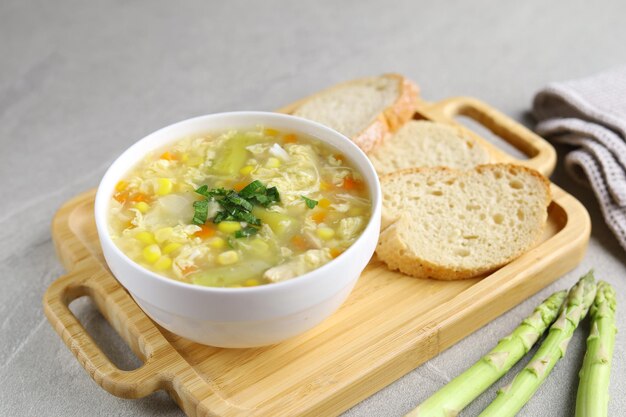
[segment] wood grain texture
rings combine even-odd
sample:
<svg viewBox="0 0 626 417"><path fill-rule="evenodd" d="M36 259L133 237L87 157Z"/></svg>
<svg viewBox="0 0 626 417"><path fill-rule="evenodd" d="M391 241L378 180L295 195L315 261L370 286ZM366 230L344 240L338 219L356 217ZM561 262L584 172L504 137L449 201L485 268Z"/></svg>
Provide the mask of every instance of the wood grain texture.
<svg viewBox="0 0 626 417"><path fill-rule="evenodd" d="M484 278L452 282L414 279L388 270L376 258L372 259L346 303L335 314L311 331L275 346L250 349L222 349L199 345L172 334L153 323L109 272L101 254L93 216L94 190L75 197L60 209L53 222L52 233L59 256L69 273L56 281L48 288L43 301L46 314L55 329L93 379L110 393L121 397L136 398L164 388L189 416L231 416L240 415L287 416L300 415L317 416L336 415L387 385L530 296L576 266L583 256L590 233L590 222L587 212L577 200L552 184L553 199L542 243L519 258ZM554 151L545 141L496 111L473 99L458 98L431 105L419 100L417 117L452 124L457 113L469 115L529 154L530 159L522 162L548 175L554 167ZM132 372L117 369L102 352L66 306L81 295L91 297L105 317L145 364ZM490 149L495 161L515 160L479 138Z"/></svg>

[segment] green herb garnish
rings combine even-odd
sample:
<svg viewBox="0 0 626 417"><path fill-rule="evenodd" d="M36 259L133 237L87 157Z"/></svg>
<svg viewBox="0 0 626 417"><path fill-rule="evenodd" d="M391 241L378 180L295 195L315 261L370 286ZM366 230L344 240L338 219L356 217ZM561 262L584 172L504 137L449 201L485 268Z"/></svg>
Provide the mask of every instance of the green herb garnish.
<svg viewBox="0 0 626 417"><path fill-rule="evenodd" d="M193 202L194 212L194 216L191 222L196 225L202 225L206 222L208 214L208 200L202 200Z"/></svg>
<svg viewBox="0 0 626 417"><path fill-rule="evenodd" d="M253 196L258 193L262 193L265 191L265 187L260 181L256 180L254 181L253 181L247 185L239 192L241 196L246 197L244 198L249 198Z"/></svg>
<svg viewBox="0 0 626 417"><path fill-rule="evenodd" d="M270 204L280 202L280 197L277 189L274 185L274 187L271 187L266 190L266 195L269 200L270 200Z"/></svg>
<svg viewBox="0 0 626 417"><path fill-rule="evenodd" d="M218 196L222 196L228 194L228 191L223 188L218 188L209 190L208 185L201 185L195 192L208 198Z"/></svg>
<svg viewBox="0 0 626 417"><path fill-rule="evenodd" d="M306 204L306 205L309 209L313 209L318 205L318 201L308 198L305 196L301 196L304 200Z"/></svg>
<svg viewBox="0 0 626 417"><path fill-rule="evenodd" d="M248 212L252 210L253 206L252 204L240 196L234 191L231 191L225 196L223 200L220 200L220 204L224 205L228 205L232 207L239 207L243 210L248 211Z"/></svg>
<svg viewBox="0 0 626 417"><path fill-rule="evenodd" d="M194 211L193 224L200 225L204 224L208 219L208 205L210 201L215 201L220 205L221 209L217 213L212 220L215 224L225 221L237 221L244 222L249 225L234 234L238 238L252 236L258 232L258 229L252 226L261 226L261 221L251 213L254 206L259 205L264 207L268 207L273 204L280 202L280 196L276 187L272 187L268 188L259 181L255 180L238 192L221 188L210 189L207 185L200 186L195 192L207 198L193 203Z"/></svg>
<svg viewBox="0 0 626 417"><path fill-rule="evenodd" d="M239 193L240 196L252 203L267 207L272 204L280 202L280 197L278 191L275 187L266 188L259 180L255 180L242 189Z"/></svg>
<svg viewBox="0 0 626 417"><path fill-rule="evenodd" d="M257 234L258 233L258 229L254 227L250 226L248 226L244 228L235 232L235 236L236 238L240 238L249 237Z"/></svg>

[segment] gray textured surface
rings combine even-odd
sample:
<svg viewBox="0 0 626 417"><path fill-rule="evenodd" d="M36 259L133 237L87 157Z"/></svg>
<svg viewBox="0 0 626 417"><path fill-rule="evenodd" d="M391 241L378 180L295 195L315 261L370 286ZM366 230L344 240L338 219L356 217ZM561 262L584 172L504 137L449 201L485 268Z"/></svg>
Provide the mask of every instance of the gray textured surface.
<svg viewBox="0 0 626 417"><path fill-rule="evenodd" d="M424 96L430 100L462 94L478 97L523 122L533 93L549 81L579 77L626 61L625 2L540 1L508 2L475 0L471 2L343 2L341 8L332 7L336 2L197 2L172 5L168 2L128 1L88 2L3 0L0 4L0 218L0 416L83 416L178 415L182 414L162 392L141 400L122 400L109 395L92 382L45 320L40 300L47 285L64 272L55 257L49 231L50 218L61 203L81 191L94 187L110 162L133 141L166 124L199 114L236 109L272 109L338 81L395 70L420 82ZM584 263L551 286L398 381L348 411L349 416L400 416L465 368L518 323L550 291L570 286L579 274L594 266L598 276L608 280L619 289L619 329L611 389L610 415L618 415L626 410L625 362L626 258L604 224L590 191L573 185L558 168L553 180L579 198L588 207L595 227ZM584 350L584 332L577 331L565 358L520 415L572 416L578 373ZM83 303L73 308L121 366L134 366L121 342L110 342L112 334L92 307ZM476 415L494 396L494 387L470 406L464 416Z"/></svg>

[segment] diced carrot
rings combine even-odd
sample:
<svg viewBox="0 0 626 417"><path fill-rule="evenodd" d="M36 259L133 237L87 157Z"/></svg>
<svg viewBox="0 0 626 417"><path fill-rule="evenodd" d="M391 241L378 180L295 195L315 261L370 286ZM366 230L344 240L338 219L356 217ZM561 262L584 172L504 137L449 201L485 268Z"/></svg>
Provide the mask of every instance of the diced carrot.
<svg viewBox="0 0 626 417"><path fill-rule="evenodd" d="M160 157L160 159L171 161L177 160L177 156L168 151L165 151Z"/></svg>
<svg viewBox="0 0 626 417"><path fill-rule="evenodd" d="M354 179L351 177L345 177L344 180L342 187L347 190L351 190L355 188L356 186Z"/></svg>
<svg viewBox="0 0 626 417"><path fill-rule="evenodd" d="M362 181L361 180L357 180L349 176L344 178L344 181L342 187L346 190L358 190L362 189L364 185Z"/></svg>
<svg viewBox="0 0 626 417"><path fill-rule="evenodd" d="M138 194L134 194L130 199L131 201L136 202L147 202L151 199L145 194L141 193L136 193Z"/></svg>
<svg viewBox="0 0 626 417"><path fill-rule="evenodd" d="M293 143L297 142L297 136L294 134L288 134L284 136L284 142L287 143Z"/></svg>
<svg viewBox="0 0 626 417"><path fill-rule="evenodd" d="M233 189L238 192L242 190L247 184L246 182L238 182L233 185Z"/></svg>
<svg viewBox="0 0 626 417"><path fill-rule="evenodd" d="M277 136L279 133L276 129L268 128L264 130L264 134L268 136Z"/></svg>
<svg viewBox="0 0 626 417"><path fill-rule="evenodd" d="M124 205L128 198L128 193L124 191L125 192L119 192L115 194L114 195L113 197L114 199Z"/></svg>
<svg viewBox="0 0 626 417"><path fill-rule="evenodd" d="M203 239L206 239L211 237L215 235L216 231L212 224L205 224L200 226L201 230L195 233L194 234L195 237L199 237Z"/></svg>
<svg viewBox="0 0 626 417"><path fill-rule="evenodd" d="M325 219L327 214L326 211L317 211L311 216L312 220L319 224L323 222Z"/></svg>
<svg viewBox="0 0 626 417"><path fill-rule="evenodd" d="M296 235L291 239L291 244L292 242L293 246L300 250L304 250L308 248L308 243L306 239L301 235Z"/></svg>
<svg viewBox="0 0 626 417"><path fill-rule="evenodd" d="M338 257L340 255L344 252L342 249L338 248L331 248L330 251L331 256L334 258Z"/></svg>
<svg viewBox="0 0 626 417"><path fill-rule="evenodd" d="M194 265L190 265L182 269L182 271L181 271L185 276L198 270L198 267Z"/></svg>
<svg viewBox="0 0 626 417"><path fill-rule="evenodd" d="M115 190L119 192L124 191L128 186L128 182L124 181L125 180L120 180L116 185Z"/></svg>

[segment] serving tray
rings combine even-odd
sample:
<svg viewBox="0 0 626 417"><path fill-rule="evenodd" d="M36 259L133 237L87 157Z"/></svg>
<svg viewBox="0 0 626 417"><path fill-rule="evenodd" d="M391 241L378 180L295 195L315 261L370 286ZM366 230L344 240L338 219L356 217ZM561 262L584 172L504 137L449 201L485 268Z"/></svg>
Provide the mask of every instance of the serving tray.
<svg viewBox="0 0 626 417"><path fill-rule="evenodd" d="M69 273L52 283L43 299L45 312L52 325L91 377L107 391L119 397L138 398L164 388L188 416L295 416L328 416L337 415L400 377L530 296L576 266L584 255L590 232L590 220L585 208L573 197L552 183L553 198L542 243L509 264L483 278L460 281L439 281L412 278L389 270L374 257L363 273L354 290L343 306L326 321L304 334L274 346L249 349L222 349L199 345L168 332L151 321L107 269L99 244L93 216L94 189L66 202L53 219L52 233L59 256ZM547 142L492 108L474 99L461 97L445 100L435 104L419 101L415 118L462 126L455 121L455 116L462 115L475 120L529 156L526 160L517 160L468 130L488 147L494 161L511 161L530 166L549 176L556 161L555 151ZM145 364L132 371L120 370L109 360L67 307L70 302L81 296L91 297L103 315ZM290 113L296 103L280 110Z"/></svg>

